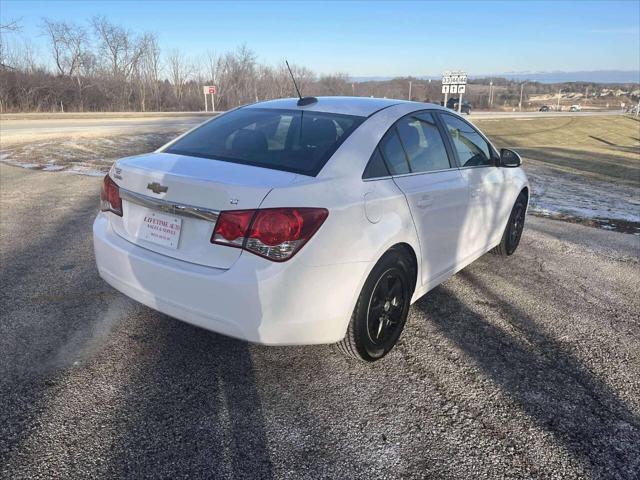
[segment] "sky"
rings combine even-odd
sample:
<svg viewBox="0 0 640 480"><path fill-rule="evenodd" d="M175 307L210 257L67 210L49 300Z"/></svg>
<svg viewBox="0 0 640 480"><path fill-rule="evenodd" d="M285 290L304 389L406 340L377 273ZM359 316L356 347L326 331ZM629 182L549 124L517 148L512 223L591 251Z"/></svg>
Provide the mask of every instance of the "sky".
<svg viewBox="0 0 640 480"><path fill-rule="evenodd" d="M340 72L353 76L377 76L436 75L445 70L462 69L473 75L516 72L603 70L640 70L640 0L559 2L553 1L486 2L480 1L412 2L294 2L260 1L248 2L162 1L54 1L2 0L0 4L1 23L17 18L23 29L17 35L30 41L43 56L47 53L46 41L41 32L42 17L88 25L92 16L101 14L135 32L152 32L157 33L162 50L179 49L187 56L196 58L209 50L222 53L245 44L256 53L260 61L271 64L287 59L292 63L305 66L320 74Z"/></svg>

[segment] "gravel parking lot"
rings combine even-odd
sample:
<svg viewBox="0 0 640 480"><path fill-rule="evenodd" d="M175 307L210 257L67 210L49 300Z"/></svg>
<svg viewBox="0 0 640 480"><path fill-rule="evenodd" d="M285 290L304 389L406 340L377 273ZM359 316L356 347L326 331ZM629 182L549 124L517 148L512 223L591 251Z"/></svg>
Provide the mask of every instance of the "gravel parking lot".
<svg viewBox="0 0 640 480"><path fill-rule="evenodd" d="M189 326L130 301L100 281L94 266L90 232L97 205L99 178L27 170L0 164L1 222L0 227L0 406L0 478L364 478L637 478L640 470L640 298L640 237L530 216L520 249L508 260L487 255L413 305L400 345L383 361L370 365L344 359L329 346L272 348L248 344Z"/></svg>

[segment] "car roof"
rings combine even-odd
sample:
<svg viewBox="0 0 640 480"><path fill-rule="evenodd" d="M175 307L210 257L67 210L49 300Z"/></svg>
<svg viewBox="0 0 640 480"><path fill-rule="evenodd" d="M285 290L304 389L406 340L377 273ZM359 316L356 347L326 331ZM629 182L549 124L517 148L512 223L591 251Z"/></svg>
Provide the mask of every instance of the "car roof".
<svg viewBox="0 0 640 480"><path fill-rule="evenodd" d="M351 115L366 117L370 116L378 111L391 106L401 104L416 104L416 109L433 108L443 108L438 105L419 102L412 102L405 100L365 97L333 96L316 97L318 101L306 106L297 106L298 98L288 98L264 101L249 105L243 108L261 108L293 110L310 111Z"/></svg>

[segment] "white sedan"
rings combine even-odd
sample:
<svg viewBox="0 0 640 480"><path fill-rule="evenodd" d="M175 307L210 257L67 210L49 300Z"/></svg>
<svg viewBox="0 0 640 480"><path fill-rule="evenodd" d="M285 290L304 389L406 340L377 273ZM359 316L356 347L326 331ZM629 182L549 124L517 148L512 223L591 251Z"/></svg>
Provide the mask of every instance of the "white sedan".
<svg viewBox="0 0 640 480"><path fill-rule="evenodd" d="M272 345L337 343L349 355L369 361L380 359L394 347L405 324L410 304L488 251L510 256L519 244L530 190L517 153L504 148L499 153L479 130L451 110L430 104L386 99L336 97L306 98L302 101L288 99L260 102L217 116L152 153L118 160L104 179L100 211L93 226L95 254L99 273L107 282L126 295L154 309L206 329L253 342Z"/></svg>

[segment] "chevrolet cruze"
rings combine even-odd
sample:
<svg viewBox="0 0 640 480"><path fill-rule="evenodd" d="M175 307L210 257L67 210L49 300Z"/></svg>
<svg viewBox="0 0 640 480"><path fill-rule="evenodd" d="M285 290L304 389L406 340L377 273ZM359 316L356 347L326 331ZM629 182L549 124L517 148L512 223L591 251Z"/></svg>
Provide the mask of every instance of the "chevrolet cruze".
<svg viewBox="0 0 640 480"><path fill-rule="evenodd" d="M176 318L225 335L268 345L336 343L345 354L368 361L380 359L392 349L402 332L411 303L488 251L507 256L515 251L522 233L530 190L517 153L504 148L499 153L478 129L451 110L430 104L386 99L334 97L270 100L246 106L215 117L150 154L124 158L115 163L103 182L100 211L93 226L96 261L101 277L124 294L152 308Z"/></svg>

